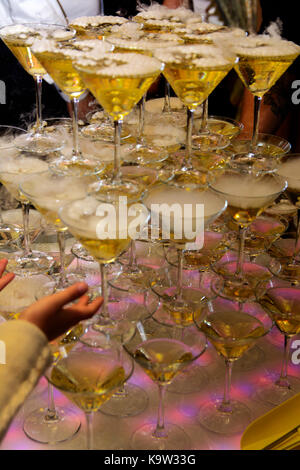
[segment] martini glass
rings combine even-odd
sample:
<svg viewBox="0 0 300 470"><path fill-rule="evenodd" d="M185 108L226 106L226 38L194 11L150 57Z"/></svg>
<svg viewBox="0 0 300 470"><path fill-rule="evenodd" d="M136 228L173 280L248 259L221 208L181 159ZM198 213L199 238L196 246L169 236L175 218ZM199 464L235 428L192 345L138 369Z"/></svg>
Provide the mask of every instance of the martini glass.
<svg viewBox="0 0 300 470"><path fill-rule="evenodd" d="M19 135L25 134L27 132L20 128L9 126L0 126L0 151L5 153L6 156L11 154L13 157L17 152L14 143L15 138ZM0 247L6 246L8 244L12 241L16 241L20 235L20 227L16 224L7 223L3 222L2 211L0 207Z"/></svg>
<svg viewBox="0 0 300 470"><path fill-rule="evenodd" d="M65 234L67 227L60 218L58 212L60 207L68 201L82 197L86 194L86 190L89 183L93 181L93 177L84 177L66 176L58 175L49 171L47 171L28 178L24 180L20 187L21 192L27 200L31 202L35 207L45 218L48 223L55 227L57 234L57 239L59 247L60 257L60 272L57 279L56 290L60 290L75 282L74 276L66 274L65 265Z"/></svg>
<svg viewBox="0 0 300 470"><path fill-rule="evenodd" d="M183 308L185 304L183 292L184 288L182 280L183 271L184 255L184 250L198 250L203 247L204 239L204 230L206 226L214 221L227 208L227 203L212 191L204 187L191 190L187 187L168 186L167 184L162 184L153 188L147 195L143 201L151 213L151 236L152 238L158 235L165 240L170 240L172 244L176 247L178 259L177 266L178 279L177 280L177 288L172 296L168 296L178 307Z"/></svg>
<svg viewBox="0 0 300 470"><path fill-rule="evenodd" d="M287 253L286 261L282 260L282 267L278 276L288 279L298 280L299 268L297 261L300 227L300 207L299 203L300 191L300 176L299 172L300 154L288 154L282 158L279 166L277 172L280 176L286 179L288 183L286 193L290 201L297 210L296 223L296 231L293 244L294 246L292 252Z"/></svg>
<svg viewBox="0 0 300 470"><path fill-rule="evenodd" d="M193 114L197 107L202 104L205 100L232 68L234 64L235 58L230 57L226 57L222 49L214 46L204 45L184 45L155 52L156 57L165 64L164 75L172 87L177 96L184 104L187 108L187 124L186 147L185 151L175 155L175 170L172 184L182 185L184 182L188 184L199 184L199 170L193 170L191 158L196 153L192 148ZM178 169L178 161L180 161L180 156L182 161Z"/></svg>
<svg viewBox="0 0 300 470"><path fill-rule="evenodd" d="M106 265L113 263L129 246L131 239L137 236L138 231L146 225L149 217L146 207L141 204L130 203L128 207L126 198L108 203L102 202L95 196L88 196L82 199L76 200L63 206L59 212L60 218L74 236L93 257L100 264L101 280L101 292L104 299L101 312L94 316L90 330L90 335L93 339L93 346L97 344L98 331L104 331L107 327L108 335L118 326L118 322L111 318L109 311L109 306L107 276L107 272ZM140 220L135 220L135 216L140 218ZM135 225L135 221L140 226Z"/></svg>
<svg viewBox="0 0 300 470"><path fill-rule="evenodd" d="M66 174L78 174L78 168L88 168L95 164L95 160L84 156L79 147L78 116L78 105L80 96L87 90L78 73L73 66L73 61L81 57L84 57L85 53L93 54L94 58L98 54L103 54L108 51L111 51L113 47L106 43L98 41L82 40L84 41L73 40L72 42L61 44L53 40L44 41L40 40L36 40L33 44L32 49L38 59L62 91L70 98L72 106L73 124L73 148L71 157L63 156L51 164L56 168L56 170ZM101 162L98 162L99 167Z"/></svg>
<svg viewBox="0 0 300 470"><path fill-rule="evenodd" d="M23 67L33 78L35 82L36 92L36 122L34 128L24 136L20 136L17 142L20 149L30 152L41 154L50 153L61 149L63 145L62 141L55 138L43 131L42 108L41 96L42 92L42 79L48 73L35 56L31 49L33 41L38 38L46 40L51 38L57 43L67 41L74 37L75 31L62 25L50 25L38 23L27 23L25 24L17 24L6 26L0 29L0 36Z"/></svg>
<svg viewBox="0 0 300 470"><path fill-rule="evenodd" d="M97 62L93 58L77 61L74 67L79 73L86 86L92 93L114 121L115 134L114 143L114 168L112 176L109 174L107 179L100 182L96 190L110 198L110 193L114 197L119 194L135 197L142 192L142 188L138 184L123 179L120 169L120 140L122 124L124 117L130 113L135 105L140 101L150 86L160 74L163 66L157 59L145 55L133 53L107 53L101 57L97 55Z"/></svg>
<svg viewBox="0 0 300 470"><path fill-rule="evenodd" d="M235 66L236 71L245 86L254 96L254 117L252 138L248 141L248 147L247 151L250 155L260 154L260 149L256 147L258 142L259 122L260 110L263 97L273 86L298 56L300 52L300 47L293 43L277 37L271 37L267 35L251 35L244 38L240 38L238 44L233 47L239 59Z"/></svg>
<svg viewBox="0 0 300 470"><path fill-rule="evenodd" d="M221 434L233 434L242 432L251 420L251 413L246 405L236 400L232 400L230 396L232 367L235 361L242 357L248 350L254 346L257 341L268 333L272 327L273 323L268 313L257 303L244 303L241 308L240 303L218 298L209 303L205 308L203 313L205 318L199 318L195 317L195 322L197 326L207 337L216 350L219 355L225 359L226 371L226 376L224 394L223 399L215 403L209 403L201 407L198 417L200 424L210 431Z"/></svg>
<svg viewBox="0 0 300 470"><path fill-rule="evenodd" d="M119 354L118 348L110 349L99 349L88 347L78 343L67 356L54 363L46 373L46 377L51 384L60 391L77 406L80 410L84 411L86 419L86 446L88 450L101 447L101 443L94 442L97 438L93 431L93 416L100 408L125 381L129 379L133 371L133 362L130 358Z"/></svg>
<svg viewBox="0 0 300 470"><path fill-rule="evenodd" d="M23 218L23 228L24 238L22 251L18 251L10 257L8 268L13 271L20 274L36 274L42 272L48 272L54 263L54 259L48 254L31 249L30 231L29 224L30 202L27 198L23 196L19 189L19 185L29 176L35 174L48 170L48 164L43 161L25 154L17 154L16 156L8 157L0 161L0 180L12 196L21 203Z"/></svg>
<svg viewBox="0 0 300 470"><path fill-rule="evenodd" d="M194 325L187 328L183 337L181 329L173 326L168 326L160 324L151 319L143 322L142 327L130 341L124 346L126 350L143 369L148 376L158 385L159 393L159 404L157 422L156 427L153 423L145 424L135 432L131 438L130 446L132 449L167 450L178 449L178 444L183 449L189 449L191 444L189 438L185 432L175 423L165 422L164 413L164 398L167 387L172 382L176 375L182 372L185 368L202 355L206 348L206 342L204 336L199 333Z"/></svg>
<svg viewBox="0 0 300 470"><path fill-rule="evenodd" d="M158 139L156 135L150 136L144 136L145 118L145 109L146 93L138 104L139 110L139 120L137 141L134 146L130 145L126 154L126 161L144 164L150 163L160 162L167 158L167 154L166 149L157 145ZM134 52L150 56L154 55L157 48L162 49L178 45L183 43L182 39L174 34L163 35L159 34L143 34L140 32L138 36L126 37L115 37L111 35L107 39L107 41L112 43L118 52ZM177 150L181 147L178 145Z"/></svg>
<svg viewBox="0 0 300 470"><path fill-rule="evenodd" d="M288 371L289 357L292 339L296 335L300 333L300 311L299 304L300 296L300 289L296 287L291 283L283 282L278 281L276 287L270 287L260 301L264 308L268 310L278 329L284 336L284 352L280 376L275 382L266 386L259 390L258 395L260 399L274 405L278 405L296 394L300 392L300 381L297 377L289 375Z"/></svg>
<svg viewBox="0 0 300 470"><path fill-rule="evenodd" d="M237 223L239 227L239 243L238 260L233 262L228 262L223 265L223 274L226 278L223 287L219 287L215 290L221 295L238 300L243 301L248 298L255 299L255 288L258 282L270 280L271 274L266 268L257 264L244 262L245 246L245 238L249 225L287 188L287 182L279 176L272 174L264 174L260 175L248 173L244 173L233 170L226 170L211 183L211 188L220 196L227 200L228 206L227 210L233 221Z"/></svg>

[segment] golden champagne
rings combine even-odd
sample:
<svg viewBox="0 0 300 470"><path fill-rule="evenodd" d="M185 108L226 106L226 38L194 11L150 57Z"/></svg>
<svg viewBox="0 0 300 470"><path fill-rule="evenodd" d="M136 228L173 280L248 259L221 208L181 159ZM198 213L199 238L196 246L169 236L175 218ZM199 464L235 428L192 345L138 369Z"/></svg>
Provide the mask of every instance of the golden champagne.
<svg viewBox="0 0 300 470"><path fill-rule="evenodd" d="M84 332L84 328L81 322L68 331L63 335L56 340L50 343L51 352L54 358L55 362L69 354L70 352Z"/></svg>
<svg viewBox="0 0 300 470"><path fill-rule="evenodd" d="M165 338L155 339L146 341L136 348L134 355L134 358L152 380L159 383L166 384L170 383L179 371L193 360L193 353L187 345L177 340Z"/></svg>
<svg viewBox="0 0 300 470"><path fill-rule="evenodd" d="M96 62L82 61L78 62L76 66L86 86L92 93L108 114L115 120L121 120L130 113L133 108L148 90L150 86L160 74L162 68L162 64L154 58L139 54L133 53L108 53Z"/></svg>
<svg viewBox="0 0 300 470"><path fill-rule="evenodd" d="M98 262L105 263L110 263L115 261L121 253L125 251L129 246L131 241L129 238L123 239L112 239L100 240L95 237L95 239L90 238L78 235L71 226L70 230L78 240L86 249Z"/></svg>
<svg viewBox="0 0 300 470"><path fill-rule="evenodd" d="M270 37L266 36L252 36L241 39L235 48L239 61L235 64L235 69L245 86L254 95L261 97L273 86L298 56L300 52L300 48L295 44L277 37L277 38Z"/></svg>
<svg viewBox="0 0 300 470"><path fill-rule="evenodd" d="M217 311L211 314L205 319L201 325L201 329L205 334L218 352L221 355L226 359L235 360L241 357L255 342L259 338L265 333L264 325L256 318L246 313L239 311L230 310L228 311Z"/></svg>
<svg viewBox="0 0 300 470"><path fill-rule="evenodd" d="M115 389L119 388L123 383L125 379L125 372L122 366L110 356L102 355L97 352L91 351L77 351L62 359L56 364L52 370L50 379L52 384L63 392L75 404L81 409L86 412L90 412L97 411L103 403L111 397Z"/></svg>
<svg viewBox="0 0 300 470"><path fill-rule="evenodd" d="M300 290L296 288L274 288L269 290L266 294L259 302L271 313L271 316L279 330L287 336L291 337L300 333L300 311L299 306Z"/></svg>
<svg viewBox="0 0 300 470"><path fill-rule="evenodd" d="M32 52L30 47L21 42L17 41L15 42L11 40L3 40L7 46L15 56L24 69L31 75L34 76L38 75L42 76L46 75L47 71L45 69L39 61Z"/></svg>

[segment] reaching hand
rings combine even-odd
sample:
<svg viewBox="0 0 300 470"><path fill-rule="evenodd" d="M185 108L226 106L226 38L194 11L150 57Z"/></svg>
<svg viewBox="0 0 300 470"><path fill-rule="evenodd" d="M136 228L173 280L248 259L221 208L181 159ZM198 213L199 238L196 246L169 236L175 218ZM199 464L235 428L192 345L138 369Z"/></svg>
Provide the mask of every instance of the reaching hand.
<svg viewBox="0 0 300 470"><path fill-rule="evenodd" d="M99 297L90 303L87 295L83 295L88 289L88 285L81 282L74 285L58 293L44 297L33 304L21 313L19 319L31 322L40 328L45 334L50 342L60 336L80 321L87 319L93 316L101 306L103 301L102 297ZM77 303L69 306L65 306L77 299L79 299Z"/></svg>
<svg viewBox="0 0 300 470"><path fill-rule="evenodd" d="M13 280L15 276L14 273L8 273L3 276L3 274L7 265L7 259L3 259L1 260L0 261L0 291Z"/></svg>

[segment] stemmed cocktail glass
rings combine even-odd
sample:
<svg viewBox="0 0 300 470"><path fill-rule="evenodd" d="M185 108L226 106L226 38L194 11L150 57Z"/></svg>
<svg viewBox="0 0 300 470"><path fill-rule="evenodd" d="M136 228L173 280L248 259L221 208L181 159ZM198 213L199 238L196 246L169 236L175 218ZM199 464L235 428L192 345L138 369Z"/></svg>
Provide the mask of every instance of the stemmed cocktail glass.
<svg viewBox="0 0 300 470"><path fill-rule="evenodd" d="M60 254L60 272L57 281L56 290L63 289L74 282L74 276L71 274L66 275L65 266L65 234L67 227L60 218L58 212L61 206L67 202L84 196L88 185L91 181L95 181L93 177L79 177L58 175L49 171L30 177L23 181L20 187L21 194L31 202L50 224L55 226Z"/></svg>
<svg viewBox="0 0 300 470"><path fill-rule="evenodd" d="M246 88L254 95L254 114L253 131L251 139L249 140L247 152L250 157L261 152L257 146L259 142L259 122L260 110L263 97L273 86L298 56L300 52L300 47L292 42L284 40L277 36L272 36L264 35L251 35L244 38L240 38L237 45L234 45L234 50L239 59L235 66L235 69Z"/></svg>
<svg viewBox="0 0 300 470"><path fill-rule="evenodd" d="M161 73L163 66L157 59L140 54L132 53L108 53L101 56L97 56L95 61L92 55L86 59L78 60L74 65L86 86L93 94L104 109L111 117L114 121L115 134L114 143L114 168L112 176L108 176L107 180L101 181L95 189L99 193L103 194L108 198L114 199L116 195L124 195L136 198L143 190L137 182L127 181L122 178L120 167L121 156L120 153L120 140L122 124L124 117L130 113L135 105L139 102L150 86Z"/></svg>
<svg viewBox="0 0 300 470"><path fill-rule="evenodd" d="M280 333L284 335L284 352L280 376L274 383L262 386L258 392L259 398L274 405L278 405L284 401L290 398L300 391L300 381L297 377L293 376L288 373L288 368L292 339L300 333L300 289L292 285L294 284L286 281L279 281L274 279L274 286L269 288L260 300L263 307L269 311L272 318Z"/></svg>
<svg viewBox="0 0 300 470"><path fill-rule="evenodd" d="M173 179L172 184L183 185L181 184L198 185L201 178L201 172L193 169L192 162L192 158L195 152L192 148L193 117L195 109L204 102L204 101L233 67L236 58L231 55L224 53L223 49L211 45L184 45L155 52L155 56L165 64L164 75L172 87L177 96L184 104L187 108L187 114L188 116L187 123L186 149L183 155L175 154L176 159ZM178 161L181 155L182 160L181 167L178 168Z"/></svg>
<svg viewBox="0 0 300 470"><path fill-rule="evenodd" d="M67 174L78 174L78 172L87 169L91 166L95 166L95 160L85 157L80 150L79 142L78 121L78 105L80 96L87 90L78 73L73 66L73 61L83 56L84 57L85 52L91 54L95 57L99 54L103 54L107 51L111 51L113 47L106 43L98 41L85 40L79 41L75 39L68 43L60 44L53 40L44 41L42 40L36 40L33 44L32 49L38 59L42 64L62 91L70 98L72 106L73 130L73 148L71 157L63 156L51 164L57 171ZM100 162L98 164L100 168Z"/></svg>
<svg viewBox="0 0 300 470"><path fill-rule="evenodd" d="M0 36L23 67L34 79L36 88L36 122L34 128L27 134L18 138L16 143L20 149L30 152L41 154L49 153L60 149L64 146L62 140L57 139L48 134L43 131L42 108L41 96L42 90L42 79L48 73L32 52L31 46L36 38L47 40L51 38L56 44L67 41L74 37L75 31L63 25L50 25L38 23L27 23L25 24L17 24L6 26L0 29Z"/></svg>
<svg viewBox="0 0 300 470"><path fill-rule="evenodd" d="M66 356L53 364L51 368L47 371L46 376L49 382L69 399L81 410L85 413L86 421L86 446L89 451L98 446L94 444L93 419L94 413L98 411L100 408L125 381L129 379L133 371L133 362L128 356L120 355L118 349L107 349L91 348L78 343Z"/></svg>
<svg viewBox="0 0 300 470"><path fill-rule="evenodd" d="M152 424L145 424L134 433L131 439L130 445L132 449L148 450L167 450L178 449L178 445L182 449L189 449L191 444L189 438L186 434L176 423L165 422L164 413L164 398L167 387L173 380L177 374L180 374L185 368L202 355L206 348L206 341L204 335L199 334L195 326L191 326L185 329L185 333L182 338L182 329L175 326L168 326L160 324L153 320L149 319L142 323L142 327L137 331L135 336L124 346L126 350L143 369L150 378L158 385L159 393L159 405L156 425Z"/></svg>
<svg viewBox="0 0 300 470"><path fill-rule="evenodd" d="M247 229L254 219L262 213L287 187L287 182L282 178L273 174L264 174L258 175L254 173L243 173L233 170L226 170L211 183L211 188L228 202L228 212L232 219L239 227L239 250L237 262L225 262L222 268L225 279L224 285L216 288L216 292L220 295L238 300L242 302L246 300L255 299L255 289L259 282L267 281L271 278L271 274L267 268L254 263L248 263L244 261L244 253L245 237Z"/></svg>
<svg viewBox="0 0 300 470"><path fill-rule="evenodd" d="M226 369L226 377L224 395L222 400L215 403L210 403L203 405L199 412L198 419L202 426L211 431L222 434L234 434L243 431L247 425L251 420L251 413L247 406L240 402L231 399L230 395L231 383L231 375L234 362L244 355L257 341L268 333L274 324L267 312L257 303L245 303L241 306L239 302L235 302L218 298L209 303L204 309L203 316L199 318L195 317L195 322L198 328L205 334L220 356L225 359Z"/></svg>
<svg viewBox="0 0 300 470"><path fill-rule="evenodd" d="M21 275L26 274L36 274L42 272L48 272L54 263L54 259L50 255L31 249L31 245L29 224L30 202L20 191L19 186L26 178L31 176L48 170L48 164L44 161L18 152L14 157L8 155L0 161L0 180L12 196L21 203L23 218L23 234L24 238L22 251L18 251L11 256L8 265L9 269Z"/></svg>
<svg viewBox="0 0 300 470"><path fill-rule="evenodd" d="M138 232L146 225L149 217L146 207L141 204L131 203L127 206L127 199L124 197L109 203L101 202L98 197L92 196L88 196L74 201L63 206L59 212L59 216L63 223L100 265L103 303L101 314L96 314L89 330L91 342L93 346L97 345L98 332L107 329L109 335L117 326L118 322L111 318L109 313L107 276L106 265L114 262L122 252L126 250L129 246L132 238L136 237ZM136 215L141 219L137 222L139 226L134 225ZM133 224L130 231L130 224Z"/></svg>

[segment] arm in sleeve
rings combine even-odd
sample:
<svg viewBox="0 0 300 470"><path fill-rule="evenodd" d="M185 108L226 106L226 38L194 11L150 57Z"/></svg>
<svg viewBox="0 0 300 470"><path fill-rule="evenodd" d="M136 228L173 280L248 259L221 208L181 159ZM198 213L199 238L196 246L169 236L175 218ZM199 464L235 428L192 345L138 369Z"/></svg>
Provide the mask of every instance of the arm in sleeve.
<svg viewBox="0 0 300 470"><path fill-rule="evenodd" d="M0 442L3 437L16 413L29 394L33 389L51 361L51 354L47 339L41 330L34 325L26 321L18 320L13 320L0 324Z"/></svg>

